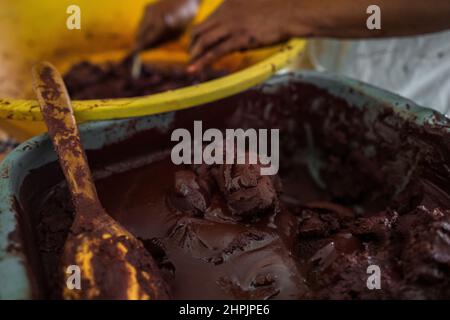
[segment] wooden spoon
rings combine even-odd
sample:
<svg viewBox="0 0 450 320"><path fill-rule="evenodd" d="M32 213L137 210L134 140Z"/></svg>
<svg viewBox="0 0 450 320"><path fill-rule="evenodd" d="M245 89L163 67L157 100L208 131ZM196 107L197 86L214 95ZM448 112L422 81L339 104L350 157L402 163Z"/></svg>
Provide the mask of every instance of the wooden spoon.
<svg viewBox="0 0 450 320"><path fill-rule="evenodd" d="M75 217L62 254L62 272L67 276L63 284L62 294L65 299L168 299L168 288L160 276L159 270L152 257L143 246L143 244L107 214L100 203L84 151L81 144L79 133L71 105L70 99L63 81L57 70L49 63L43 63L36 65L33 69L33 86L38 98L43 116L69 188L75 209ZM72 273L67 274L68 266L78 266L81 273L81 289L70 289L67 281L73 281L76 286L76 281ZM68 270L77 270L72 267Z"/></svg>

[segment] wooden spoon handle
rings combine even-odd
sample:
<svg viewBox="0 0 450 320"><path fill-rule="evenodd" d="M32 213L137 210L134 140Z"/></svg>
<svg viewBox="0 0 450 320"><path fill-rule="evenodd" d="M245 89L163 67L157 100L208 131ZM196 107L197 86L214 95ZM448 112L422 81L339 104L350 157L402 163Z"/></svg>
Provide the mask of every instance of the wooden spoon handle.
<svg viewBox="0 0 450 320"><path fill-rule="evenodd" d="M80 206L88 200L91 204L96 203L101 207L84 150L82 147L76 122L67 90L61 76L54 66L47 62L36 64L32 69L33 79L33 87L38 99L45 123L48 129L49 134L59 158L60 163L67 181L76 209L80 209Z"/></svg>

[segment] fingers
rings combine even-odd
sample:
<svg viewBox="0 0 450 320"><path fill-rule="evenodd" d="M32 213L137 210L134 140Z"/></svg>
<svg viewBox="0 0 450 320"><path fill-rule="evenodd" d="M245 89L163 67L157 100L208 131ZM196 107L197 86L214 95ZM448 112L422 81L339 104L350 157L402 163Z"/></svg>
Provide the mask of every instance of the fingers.
<svg viewBox="0 0 450 320"><path fill-rule="evenodd" d="M217 43L205 51L202 51L202 55L201 53L188 68L188 71L193 73L198 72L202 70L209 65L219 58L231 52L245 48L246 41L244 37L240 36L230 36L223 41L218 43Z"/></svg>
<svg viewBox="0 0 450 320"><path fill-rule="evenodd" d="M201 35L194 39L193 37L190 50L191 59L196 59L200 56L204 54L207 49L226 40L230 37L228 30L221 28L217 28L211 30L211 31Z"/></svg>
<svg viewBox="0 0 450 320"><path fill-rule="evenodd" d="M206 32L207 32L216 27L219 25L219 21L213 17L209 17L209 18L200 24L195 26L193 29L191 35L193 40L194 39L195 39Z"/></svg>
<svg viewBox="0 0 450 320"><path fill-rule="evenodd" d="M215 29L220 27L220 24L224 22L223 18L220 17L220 9L219 12L215 12L205 20L199 24L193 27L191 34L192 43L194 43L197 39L201 37L205 34Z"/></svg>
<svg viewBox="0 0 450 320"><path fill-rule="evenodd" d="M229 40L232 36L230 29L226 27L226 21L217 16L217 11L200 24L194 27L191 34L190 54L192 63L187 70L190 72L198 72L215 59L220 56L221 52L230 46Z"/></svg>

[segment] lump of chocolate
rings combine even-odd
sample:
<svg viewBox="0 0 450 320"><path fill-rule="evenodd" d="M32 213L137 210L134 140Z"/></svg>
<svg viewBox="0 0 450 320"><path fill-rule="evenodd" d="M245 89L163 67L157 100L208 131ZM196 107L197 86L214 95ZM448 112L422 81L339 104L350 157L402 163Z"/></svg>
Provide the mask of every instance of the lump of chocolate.
<svg viewBox="0 0 450 320"><path fill-rule="evenodd" d="M260 173L261 166L256 164L236 164L232 165L224 164L212 168L211 172L228 205L232 213L237 216L250 216L259 212L263 212L276 209L278 199L278 195L280 183L277 176L262 176Z"/></svg>
<svg viewBox="0 0 450 320"><path fill-rule="evenodd" d="M180 211L194 215L199 215L204 214L209 205L209 194L210 192L209 187L206 182L199 177L195 172L187 170L176 171L174 178L174 191L171 197L171 204Z"/></svg>
<svg viewBox="0 0 450 320"><path fill-rule="evenodd" d="M322 272L311 272L310 278L314 279L317 289L308 296L308 298L317 299L347 300L368 299L379 299L383 297L389 298L389 285L392 281L388 272L382 268L385 272L382 275L382 290L369 290L367 287L367 278L368 280L367 267L371 264L381 264L375 257L371 256L370 252L367 250L358 251L346 254L339 254L331 248L329 254L322 263L326 263L326 269L321 269Z"/></svg>
<svg viewBox="0 0 450 320"><path fill-rule="evenodd" d="M386 240L390 235L392 228L397 220L398 216L397 212L392 212L388 210L379 213L375 215L368 217L361 217L356 219L350 224L350 228L353 234L358 236L363 239L367 239L371 238L381 240Z"/></svg>
<svg viewBox="0 0 450 320"><path fill-rule="evenodd" d="M403 270L406 279L418 283L434 285L438 284L443 285L450 286L450 217L439 209L429 212L428 219L417 217L420 222L418 224L409 222L408 225L416 225L414 228L404 229L403 242L404 249L402 250ZM423 215L426 215L426 208L419 208Z"/></svg>
<svg viewBox="0 0 450 320"><path fill-rule="evenodd" d="M174 195L170 197L172 205L181 211L196 214L205 213L209 205L212 189L218 190L225 201L231 214L236 217L249 217L263 213L276 211L279 203L278 195L281 191L281 182L278 176L267 176L261 175L261 165L257 164L231 164L209 165L204 164L194 166L192 170L181 170L176 172L174 178ZM245 158L249 158L247 153Z"/></svg>
<svg viewBox="0 0 450 320"><path fill-rule="evenodd" d="M182 67L173 66L165 68L143 63L140 77L136 79L132 78L131 71L131 60L124 60L118 63L107 63L102 65L98 65L85 61L76 64L65 74L64 79L65 83L72 98L81 100L94 99L122 98L148 95L175 89L196 84L224 76L226 72L210 69L206 69L196 74L187 73Z"/></svg>
<svg viewBox="0 0 450 320"><path fill-rule="evenodd" d="M407 243L406 250L403 256L405 263L404 265L406 278L415 281L419 281L429 283L442 283L442 281L450 283L450 219L444 219L434 222L430 225L421 227L411 232L408 238Z"/></svg>
<svg viewBox="0 0 450 320"><path fill-rule="evenodd" d="M333 216L329 214L320 214L314 211L308 209L304 209L300 217L299 236L303 238L313 237L328 236L332 233L339 229L340 226L338 220Z"/></svg>

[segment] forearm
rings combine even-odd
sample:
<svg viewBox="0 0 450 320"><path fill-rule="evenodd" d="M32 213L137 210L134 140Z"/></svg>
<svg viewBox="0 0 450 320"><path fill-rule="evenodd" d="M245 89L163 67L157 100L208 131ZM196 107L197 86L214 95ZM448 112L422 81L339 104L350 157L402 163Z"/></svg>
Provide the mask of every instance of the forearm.
<svg viewBox="0 0 450 320"><path fill-rule="evenodd" d="M292 0L292 5L296 13L296 18L291 30L292 36L298 36L348 38L387 37L415 35L445 30L450 28L450 0L435 0L431 3L421 0L308 0ZM369 30L366 26L366 22L369 16L366 9L371 5L378 5L381 10L381 30Z"/></svg>

